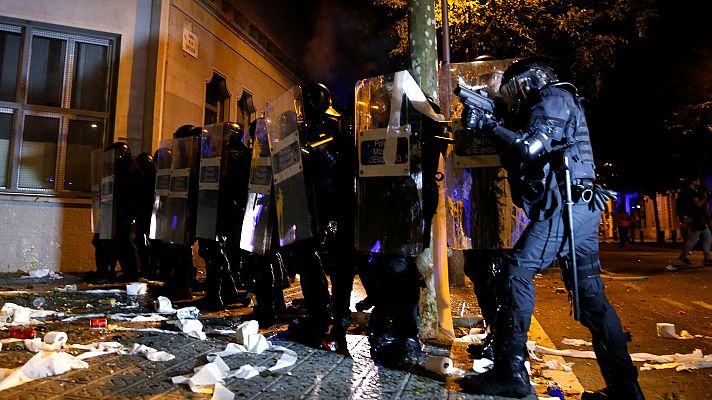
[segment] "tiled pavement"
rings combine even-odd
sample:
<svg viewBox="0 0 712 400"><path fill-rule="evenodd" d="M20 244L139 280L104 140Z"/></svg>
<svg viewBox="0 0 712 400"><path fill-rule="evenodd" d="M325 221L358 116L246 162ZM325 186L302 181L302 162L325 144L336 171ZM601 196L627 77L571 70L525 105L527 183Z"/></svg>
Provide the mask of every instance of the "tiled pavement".
<svg viewBox="0 0 712 400"><path fill-rule="evenodd" d="M139 355L106 355L87 360L90 368L73 370L61 375L29 382L0 392L0 399L95 399L209 399L211 395L192 393L187 385L176 385L171 382L171 377L191 373L194 367L207 363L206 353L223 350L230 338L223 336L212 336L203 341L176 334L140 332L89 331L86 319L70 323L55 322L45 325L46 330L65 330L69 336L69 343L89 343L99 341L117 341L129 347L134 343L143 344L176 355L175 359L167 362L152 362ZM494 398L462 394L454 380L443 382L418 374L392 370L374 365L369 356L369 343L363 335L348 335L349 356L310 348L284 339L283 335L277 334L269 337L275 345L282 345L296 351L298 358L295 366L270 374L265 374L246 380L234 378L226 380L225 386L235 394L237 399L492 399ZM47 281L27 287L28 282L7 277L2 282L0 290L23 289L30 293L0 297L1 302L11 301L29 307L33 298L43 296L46 300L45 309L65 310L70 314L125 311L121 310L105 310L98 299L107 295L92 295L80 293L59 293L51 288L71 283L70 278L52 282ZM224 361L233 369L245 364L270 366L274 364L274 353L269 351L261 354L241 354L225 357ZM33 355L27 350L3 349L0 353L0 368L18 367ZM205 327L234 327L240 320L240 316L204 320ZM448 355L449 349L426 346L429 354ZM160 323L116 323L125 326L160 326ZM130 300L124 295L109 295L124 304ZM148 307L144 299L141 308L146 312ZM0 330L0 338L8 336Z"/></svg>

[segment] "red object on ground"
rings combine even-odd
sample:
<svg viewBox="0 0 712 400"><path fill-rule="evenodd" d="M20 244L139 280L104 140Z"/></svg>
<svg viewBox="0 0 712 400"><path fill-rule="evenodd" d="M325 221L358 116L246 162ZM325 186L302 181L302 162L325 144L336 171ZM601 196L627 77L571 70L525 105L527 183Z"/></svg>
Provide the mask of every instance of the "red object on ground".
<svg viewBox="0 0 712 400"><path fill-rule="evenodd" d="M36 336L36 332L34 328L11 328L9 332L10 338L19 339L34 339Z"/></svg>
<svg viewBox="0 0 712 400"><path fill-rule="evenodd" d="M90 329L103 329L107 327L107 319L105 318L92 318L94 319L90 319Z"/></svg>

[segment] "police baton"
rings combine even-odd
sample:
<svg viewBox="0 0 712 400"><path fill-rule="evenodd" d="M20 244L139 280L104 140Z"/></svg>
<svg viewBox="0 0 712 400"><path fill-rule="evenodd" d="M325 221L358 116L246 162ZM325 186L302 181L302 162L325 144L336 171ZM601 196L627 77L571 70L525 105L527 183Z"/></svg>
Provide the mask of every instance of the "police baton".
<svg viewBox="0 0 712 400"><path fill-rule="evenodd" d="M565 184L566 191L565 208L565 228L568 238L569 255L572 281L570 290L573 306L573 316L576 321L580 320L580 314L578 290L578 280L576 260L575 245L573 227L573 204L571 184L571 177L568 158L564 152L563 154L564 162Z"/></svg>

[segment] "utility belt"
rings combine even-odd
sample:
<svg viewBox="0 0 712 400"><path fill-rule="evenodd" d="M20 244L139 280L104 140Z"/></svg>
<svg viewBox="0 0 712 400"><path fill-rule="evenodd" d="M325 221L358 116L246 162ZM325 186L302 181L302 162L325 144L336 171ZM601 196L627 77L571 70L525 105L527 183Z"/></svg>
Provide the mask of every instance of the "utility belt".
<svg viewBox="0 0 712 400"><path fill-rule="evenodd" d="M592 181L586 180L580 180L578 179L571 183L571 187L572 199L574 203L580 203L578 202L588 203L592 200L593 196L593 189L594 185Z"/></svg>

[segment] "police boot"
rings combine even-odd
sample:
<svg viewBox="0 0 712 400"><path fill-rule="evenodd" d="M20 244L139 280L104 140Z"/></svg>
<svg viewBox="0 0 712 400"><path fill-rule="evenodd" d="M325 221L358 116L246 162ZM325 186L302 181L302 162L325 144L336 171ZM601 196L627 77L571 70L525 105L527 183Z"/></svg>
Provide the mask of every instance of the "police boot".
<svg viewBox="0 0 712 400"><path fill-rule="evenodd" d="M528 372L525 366L526 356L526 333L523 338L515 335L513 310L503 307L498 314L496 328L497 334L494 341L494 365L492 369L480 375L470 375L462 378L459 382L463 391L474 394L499 396L517 398L523 398L533 393Z"/></svg>
<svg viewBox="0 0 712 400"><path fill-rule="evenodd" d="M230 265L223 265L220 272L221 276L221 296L225 305L233 304L239 302L242 298L238 292L236 283L231 272Z"/></svg>
<svg viewBox="0 0 712 400"><path fill-rule="evenodd" d="M632 383L614 385L595 391L586 391L581 395L581 400L646 400L638 382L630 382Z"/></svg>
<svg viewBox="0 0 712 400"><path fill-rule="evenodd" d="M397 362L395 358L395 349L394 338L389 334L384 332L377 334L369 334L370 353L372 359L375 364L387 367L394 367Z"/></svg>
<svg viewBox="0 0 712 400"><path fill-rule="evenodd" d="M288 329L289 335L292 340L313 348L318 348L322 345L322 341L326 338L329 330L329 322L324 320L324 319L307 316L307 317L298 319L289 324Z"/></svg>
<svg viewBox="0 0 712 400"><path fill-rule="evenodd" d="M208 260L206 264L205 297L200 302L199 308L203 308L216 311L225 309L225 303L223 300L223 276L222 269L219 264Z"/></svg>
<svg viewBox="0 0 712 400"><path fill-rule="evenodd" d="M468 345L467 351L469 355L476 359L481 359L485 358L490 360L494 360L494 333L488 333L483 342L479 344L472 344Z"/></svg>
<svg viewBox="0 0 712 400"><path fill-rule="evenodd" d="M402 368L408 368L414 365L418 365L423 353L423 345L417 337L409 337L411 338L397 339L396 342L397 349L400 354L400 363Z"/></svg>
<svg viewBox="0 0 712 400"><path fill-rule="evenodd" d="M496 361L493 369L478 375L469 375L461 379L459 383L463 391L474 394L498 396L516 398L523 398L533 393L528 374L524 362L525 360L524 353L512 355L507 360Z"/></svg>

